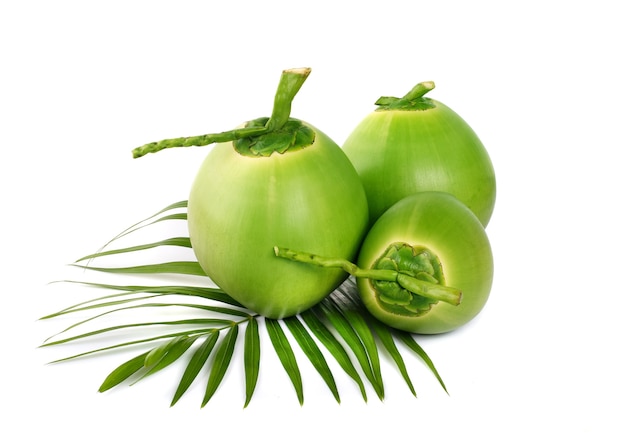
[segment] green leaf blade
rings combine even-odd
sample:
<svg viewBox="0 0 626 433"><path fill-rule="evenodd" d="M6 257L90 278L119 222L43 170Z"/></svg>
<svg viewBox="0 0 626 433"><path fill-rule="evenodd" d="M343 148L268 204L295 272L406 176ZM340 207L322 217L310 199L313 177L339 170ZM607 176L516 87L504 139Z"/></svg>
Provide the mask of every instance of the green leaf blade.
<svg viewBox="0 0 626 433"><path fill-rule="evenodd" d="M127 267L97 267L73 264L73 266L87 270L118 274L178 274L200 276L206 276L206 275L197 261L173 261L171 262L167 262L155 264L140 265Z"/></svg>
<svg viewBox="0 0 626 433"><path fill-rule="evenodd" d="M180 341L186 337L181 335L163 343L150 351L144 360L144 367L152 367L159 362L168 351Z"/></svg>
<svg viewBox="0 0 626 433"><path fill-rule="evenodd" d="M278 320L265 318L266 328L272 344L284 369L289 377L295 389L299 403L302 407L304 401L302 377L294 353L286 336L280 325Z"/></svg>
<svg viewBox="0 0 626 433"><path fill-rule="evenodd" d="M244 409L248 406L254 393L258 379L260 367L260 338L257 317L251 316L248 322L244 338L244 362L245 384L246 397L244 404Z"/></svg>
<svg viewBox="0 0 626 433"><path fill-rule="evenodd" d="M316 311L328 320L347 344L354 354L366 377L371 384L380 400L384 400L384 392L382 383L378 380L377 375L374 371L370 362L370 358L367 350L359 335L354 329L350 323L343 314L340 308L336 306L327 299L315 307Z"/></svg>
<svg viewBox="0 0 626 433"><path fill-rule="evenodd" d="M98 391L102 393L120 384L134 374L144 368L145 359L149 352L148 351L125 362L116 368L105 378Z"/></svg>
<svg viewBox="0 0 626 433"><path fill-rule="evenodd" d="M148 364L148 360L147 358L144 365L150 369L146 373L137 380L138 381L155 373L167 367L179 359L191 346L198 336L196 335L190 337L186 335L182 335L173 338L169 345L166 352L158 359L156 361L150 360L151 364Z"/></svg>
<svg viewBox="0 0 626 433"><path fill-rule="evenodd" d="M121 254L146 250L162 246L173 246L191 248L190 237L177 237L175 238L171 238L156 242L118 249L97 252L77 259L76 262L79 262L105 256Z"/></svg>
<svg viewBox="0 0 626 433"><path fill-rule="evenodd" d="M230 326L234 323L230 320L207 318L197 318L195 319L186 319L167 321L144 322L118 325L87 332L82 334L76 335L60 340L53 341L45 343L41 347L58 345L85 338L120 330L134 328L145 328L150 326L165 325L171 326L188 325L203 325L226 326ZM186 333L184 332L173 334L174 335L183 335Z"/></svg>
<svg viewBox="0 0 626 433"><path fill-rule="evenodd" d="M202 408L207 404L214 394L222 381L231 361L238 333L238 326L234 325L230 329L218 347L215 358L213 362L202 404Z"/></svg>
<svg viewBox="0 0 626 433"><path fill-rule="evenodd" d="M160 215L162 215L169 211L182 208L186 208L188 203L186 199L172 204L167 206L159 211L148 217L132 225L121 232L106 243L101 247L99 251L101 251L109 245L119 239L133 232L149 225L151 225L157 222L169 219L181 219L178 217L171 217L167 215L163 217L156 221L153 220ZM186 213L182 214L175 214L178 215L184 215L184 219L186 219Z"/></svg>
<svg viewBox="0 0 626 433"><path fill-rule="evenodd" d="M373 384L380 399L384 400L384 388L380 361L377 344L369 327L363 316L352 310L345 310L343 313L363 344L369 360L370 370L373 377Z"/></svg>
<svg viewBox="0 0 626 433"><path fill-rule="evenodd" d="M435 376L439 383L446 393L448 393L446 386L444 383L433 362L427 354L421 347L414 339L410 333L404 332L397 332L397 336L404 344L421 358Z"/></svg>
<svg viewBox="0 0 626 433"><path fill-rule="evenodd" d="M394 341L392 333L388 327L376 320L372 320L372 324L380 340L387 351L394 361L400 372L411 393L416 397L416 392L407 370L405 362Z"/></svg>
<svg viewBox="0 0 626 433"><path fill-rule="evenodd" d="M367 320L374 320L365 308L353 287L342 285L329 296L328 302L334 304L337 311L344 316L362 343L369 361L371 380L379 398L384 400L384 387L380 362L377 345L373 334Z"/></svg>
<svg viewBox="0 0 626 433"><path fill-rule="evenodd" d="M205 340L194 352L183 374L170 404L170 406L174 406L191 385L205 364L217 341L219 336L218 331L214 331L207 334Z"/></svg>
<svg viewBox="0 0 626 433"><path fill-rule="evenodd" d="M312 310L307 310L300 315L310 329L316 337L327 349L350 378L352 378L357 385L365 402L367 402L367 395L364 384L359 374L345 349L337 339L328 329L324 324L315 314Z"/></svg>
<svg viewBox="0 0 626 433"><path fill-rule="evenodd" d="M283 319L283 321L287 326L296 341L329 388L336 401L340 404L340 398L334 377L322 353L313 339L296 316Z"/></svg>
<svg viewBox="0 0 626 433"><path fill-rule="evenodd" d="M176 285L160 286L124 285L117 285L100 283L83 281L65 280L63 282L76 284L80 284L97 288L108 289L124 292L133 293L191 296L204 298L240 307L244 307L241 304L225 293L222 289L215 287L191 286ZM62 312L51 315L44 316L44 318L54 317ZM68 311L71 307L61 311Z"/></svg>

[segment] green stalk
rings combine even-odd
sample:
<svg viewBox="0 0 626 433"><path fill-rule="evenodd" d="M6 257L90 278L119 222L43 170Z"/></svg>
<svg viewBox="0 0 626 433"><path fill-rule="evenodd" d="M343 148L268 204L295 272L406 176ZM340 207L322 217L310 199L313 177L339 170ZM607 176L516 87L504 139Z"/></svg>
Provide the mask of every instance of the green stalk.
<svg viewBox="0 0 626 433"><path fill-rule="evenodd" d="M275 246L273 251L277 257L285 258L294 261L329 268L340 268L352 275L359 278L366 278L385 281L396 281L398 271L383 269L362 269L347 260L341 259L323 257L318 255L296 251L286 248L282 248Z"/></svg>
<svg viewBox="0 0 626 433"><path fill-rule="evenodd" d="M275 97L272 115L265 126L269 132L282 128L290 117L291 108L291 104L295 96L311 72L311 68L297 68L284 71L282 75L276 92Z"/></svg>
<svg viewBox="0 0 626 433"><path fill-rule="evenodd" d="M431 299L442 301L454 305L460 305L462 298L462 293L460 290L446 286L441 285L418 279L402 273L398 273L396 281L400 286L409 291L418 295Z"/></svg>
<svg viewBox="0 0 626 433"><path fill-rule="evenodd" d="M197 146L203 146L215 143L219 143L231 141L242 138L254 137L259 136L267 132L267 127L252 127L250 128L244 128L218 133L207 134L198 136L174 138L172 139L166 139L146 144L136 148L132 152L134 158L138 158L150 153L154 153L167 148L173 148Z"/></svg>
<svg viewBox="0 0 626 433"><path fill-rule="evenodd" d="M254 138L282 128L289 119L292 101L311 71L311 68L296 68L283 71L278 86L275 97L272 115L264 126L255 126L232 130L219 133L214 133L197 136L166 139L149 143L134 149L132 153L135 159L150 153L154 153L167 148L171 148L208 145L214 143L228 142L244 138Z"/></svg>
<svg viewBox="0 0 626 433"><path fill-rule="evenodd" d="M381 97L374 103L378 106L377 111L395 110L414 111L418 111L436 108L433 102L424 96L436 87L434 81L424 81L426 82L421 82L414 86L406 95L401 98L386 96Z"/></svg>
<svg viewBox="0 0 626 433"><path fill-rule="evenodd" d="M435 85L433 81L428 81L424 82L421 82L416 85L402 98L409 101L413 101L417 99L421 98L430 91L434 89Z"/></svg>
<svg viewBox="0 0 626 433"><path fill-rule="evenodd" d="M454 288L424 281L398 271L390 269L362 269L350 261L342 259L324 257L314 254L296 251L286 248L275 246L273 251L277 257L284 258L293 261L328 268L340 268L355 277L381 281L387 281L396 283L406 290L429 299L445 302L454 305L459 305L462 297L462 292Z"/></svg>

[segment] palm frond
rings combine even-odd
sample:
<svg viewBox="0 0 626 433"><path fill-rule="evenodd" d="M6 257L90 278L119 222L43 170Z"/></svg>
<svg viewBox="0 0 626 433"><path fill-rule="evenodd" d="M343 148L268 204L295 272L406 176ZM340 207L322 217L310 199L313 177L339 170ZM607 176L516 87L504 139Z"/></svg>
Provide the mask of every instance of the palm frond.
<svg viewBox="0 0 626 433"><path fill-rule="evenodd" d="M109 284L70 280L64 280L64 282L85 285L98 288L107 289L135 294L139 293L169 295L179 295L203 298L216 301L234 306L243 307L242 305L217 287L203 286L187 286L183 285L167 286L122 285ZM56 313L43 317L50 318L56 315L62 314L80 305L84 305L96 301L92 300L80 303ZM118 294L108 296L120 296L119 292Z"/></svg>
<svg viewBox="0 0 626 433"><path fill-rule="evenodd" d="M206 275L197 261L173 261L161 263L141 265L125 267L95 267L84 265L80 265L74 264L74 266L87 270L120 274L178 274L202 276L206 276Z"/></svg>
<svg viewBox="0 0 626 433"><path fill-rule="evenodd" d="M92 313L67 326L44 341L41 347L59 346L82 341L93 341L105 336L115 343L103 345L52 361L56 363L131 347L144 348L142 352L112 370L102 383L98 391L103 392L127 382L135 383L178 362L183 364L183 372L170 404L174 406L188 390L204 367L209 370L201 406L207 405L223 384L226 373L237 353L237 346L242 348L245 383L244 409L250 404L258 383L261 355L264 340L259 331L261 317L244 307L211 282L196 261L169 260L163 262L120 267L93 266L91 262L106 256L117 256L165 247L191 248L188 236L184 235L122 248L109 248L118 240L153 224L186 219L186 213L179 211L186 207L186 201L179 201L120 232L95 253L84 256L69 266L100 275L115 275L130 279L139 275L180 280L186 276L198 277L201 284L123 285L100 281L82 281L69 279L55 282L84 286L107 291L106 295L81 302L44 316L42 320ZM293 386L300 405L304 403L303 379L294 348L298 348L306 356L337 402L341 401L335 375L325 356L325 352L357 386L363 400L367 401L367 382L381 400L385 398L380 351L388 354L413 395L417 395L397 343L422 360L446 393L446 388L433 362L411 334L389 328L371 316L357 297L353 280L347 280L318 305L296 316L280 320L264 318L263 322L272 347ZM109 324L114 318L131 311L138 311L145 315L157 310L149 320ZM185 312L184 318L175 319L161 313L168 307ZM245 327L244 339L238 339L240 326ZM79 332L89 324L97 328ZM286 330L297 344L292 346ZM104 320L108 325L98 327L97 323Z"/></svg>
<svg viewBox="0 0 626 433"><path fill-rule="evenodd" d="M144 366L146 356L151 352L147 351L125 362L113 370L105 379L99 388L99 392L104 392L120 384L142 369Z"/></svg>
<svg viewBox="0 0 626 433"><path fill-rule="evenodd" d="M139 378L134 383L163 369L171 364L181 357L191 346L199 336L197 335L190 336L184 335L180 335L165 343L151 350L146 356L144 360L144 365L148 370Z"/></svg>
<svg viewBox="0 0 626 433"><path fill-rule="evenodd" d="M340 397L334 377L321 351L306 329L296 315L283 320L299 345L314 367L318 372L325 382L338 403L340 403Z"/></svg>
<svg viewBox="0 0 626 433"><path fill-rule="evenodd" d="M247 407L251 400L255 390L258 379L260 367L260 339L258 323L258 317L250 316L246 329L245 335L244 352L245 396L244 408Z"/></svg>
<svg viewBox="0 0 626 433"><path fill-rule="evenodd" d="M180 382L171 403L171 406L175 405L176 403L188 389L195 379L202 368L206 363L219 337L219 332L215 331L211 331L205 335L205 341L195 351L183 374Z"/></svg>
<svg viewBox="0 0 626 433"><path fill-rule="evenodd" d="M187 208L187 200L176 202L164 208L150 216L136 223L125 229L102 246L98 251L102 251L112 243L117 240L135 231L147 226L160 222L168 220L183 219L184 221L187 217L186 212L178 214L168 214L168 212L175 209Z"/></svg>
<svg viewBox="0 0 626 433"><path fill-rule="evenodd" d="M374 371L376 366L372 366L370 359L370 355L359 335L355 330L336 304L332 303L331 298L327 298L320 304L313 308L322 316L331 323L334 328L353 352L363 372L373 387L380 400L384 400L384 387L382 381L378 380L379 375Z"/></svg>
<svg viewBox="0 0 626 433"><path fill-rule="evenodd" d="M247 318L249 313L232 308L208 305L198 304L172 302L164 303L156 303L152 302L137 305L133 305L109 310L75 323L64 329L58 334L61 334L86 323L108 315L127 310L143 308L155 308L182 307L192 309L198 309L222 314ZM151 295L146 297L120 300L113 302L103 303L75 309L66 313L78 311L82 309L102 308L104 306L110 306L128 302L135 302L138 300L144 300L152 297ZM198 321L209 320L217 320L215 319L189 319ZM133 326L148 326L145 322ZM229 323L227 320L223 323ZM152 295L155 296L162 296L160 295ZM190 324L186 322L184 324Z"/></svg>
<svg viewBox="0 0 626 433"><path fill-rule="evenodd" d="M416 342L411 334L404 332L397 332L396 334L399 339L410 349L420 357L425 363L437 379L442 388L448 393L447 389L442 379L433 362L421 346Z"/></svg>
<svg viewBox="0 0 626 433"><path fill-rule="evenodd" d="M371 323L376 334L391 357L397 366L411 393L416 397L416 393L414 387L410 378L403 358L396 345L391 332L389 329L377 320L372 320Z"/></svg>
<svg viewBox="0 0 626 433"><path fill-rule="evenodd" d="M335 359L347 375L355 381L358 386L364 400L367 401L367 393L363 381L346 350L335 336L324 324L312 310L302 312L300 316L308 327L319 341L325 346L328 351Z"/></svg>
<svg viewBox="0 0 626 433"><path fill-rule="evenodd" d="M191 248L190 237L176 237L174 238L169 238L161 241L130 247L98 252L79 258L76 262L80 262L110 255L141 251L163 246L173 246Z"/></svg>
<svg viewBox="0 0 626 433"><path fill-rule="evenodd" d="M212 397L222 381L231 361L237 339L239 327L234 323L223 338L217 350L215 358L212 365L204 397L202 403L202 407L204 407Z"/></svg>
<svg viewBox="0 0 626 433"><path fill-rule="evenodd" d="M304 400L303 389L303 384L301 375L294 352L280 324L279 320L265 318L265 322L268 334L277 355L292 383L296 392L300 405L303 405Z"/></svg>

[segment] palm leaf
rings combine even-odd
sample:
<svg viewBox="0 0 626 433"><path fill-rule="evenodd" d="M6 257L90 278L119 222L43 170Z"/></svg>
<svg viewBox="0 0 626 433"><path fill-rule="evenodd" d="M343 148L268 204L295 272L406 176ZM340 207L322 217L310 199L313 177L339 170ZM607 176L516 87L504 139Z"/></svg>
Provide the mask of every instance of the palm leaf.
<svg viewBox="0 0 626 433"><path fill-rule="evenodd" d="M109 255L121 254L146 250L162 246L174 246L191 248L190 237L177 237L167 239L157 242L130 247L99 252L79 258L76 262L79 262Z"/></svg>
<svg viewBox="0 0 626 433"><path fill-rule="evenodd" d="M368 358L373 380L372 383L376 390L377 394L381 400L384 398L384 387L382 377L381 367L378 349L374 336L365 318L367 316L361 311L357 310L358 306L348 298L342 288L338 288L330 297L337 305L337 309L346 319L362 343Z"/></svg>
<svg viewBox="0 0 626 433"><path fill-rule="evenodd" d="M404 332L397 332L396 334L401 341L406 344L406 346L418 355L425 363L431 371L435 376L443 389L448 393L447 389L439 373L435 367L433 362L427 354L415 340L411 334Z"/></svg>
<svg viewBox="0 0 626 433"><path fill-rule="evenodd" d="M144 361L144 366L148 369L145 373L135 381L135 383L142 379L151 375L167 367L180 358L191 346L198 337L198 334L190 337L186 335L181 335L176 337L175 337L169 342L152 350L146 357ZM158 352L159 347L166 347L162 354Z"/></svg>
<svg viewBox="0 0 626 433"><path fill-rule="evenodd" d="M68 315L96 313L79 320L44 341L41 347L57 346L107 335L118 342L51 361L55 363L128 347L149 347L149 349L118 366L105 379L98 391L104 392L134 377L133 384L173 364L199 342L186 362L180 381L171 401L172 407L185 394L205 365L210 369L201 406L209 402L223 382L237 346L239 325L246 325L243 343L243 365L245 380L245 408L251 401L258 382L262 341L259 331L259 316L238 303L210 281L196 261L170 261L121 267L93 267L90 262L105 256L130 254L161 247L192 247L188 237L180 236L123 248L108 248L116 241L143 228L166 221L185 220L187 216L184 212L169 213L186 207L186 201L179 201L120 232L95 253L83 256L70 266L98 273L132 276L157 276L168 273L170 277L192 275L206 282L197 286L181 285L120 285L103 282L64 280L56 283L78 284L114 293L75 304L41 318L48 320ZM294 349L282 326L286 326L298 347L312 364L338 403L340 399L333 372L321 351L322 346L334 358L343 372L356 383L363 399L368 400L363 378L369 382L380 399L385 398L379 350L383 349L389 354L413 395L415 391L396 341L400 342L424 362L446 392L446 388L432 361L411 334L391 329L374 319L360 302L352 280L348 280L319 304L295 317L279 320L265 318L264 322L270 342L293 386L300 405L304 403L303 380ZM190 313L202 311L202 316L192 316L177 320L165 320L157 313L153 320L111 325L66 336L62 335L98 320L112 319L121 312L136 309L160 309L165 307L176 307ZM141 330L141 337L125 339L116 335L119 330L126 335L133 330ZM166 296L189 297L193 302L172 301ZM162 302L154 302L156 298L168 299Z"/></svg>
<svg viewBox="0 0 626 433"><path fill-rule="evenodd" d="M165 354L169 352L169 350L179 342L186 338L186 336L182 335L170 340L152 349L146 356L144 360L144 367L151 367L161 360Z"/></svg>
<svg viewBox="0 0 626 433"><path fill-rule="evenodd" d="M238 326L234 325L230 329L219 345L213 362L204 397L202 403L202 407L204 407L212 397L221 383L232 358L233 353L238 334Z"/></svg>
<svg viewBox="0 0 626 433"><path fill-rule="evenodd" d="M138 286L140 285L126 286L100 283L65 280L63 282L86 285L98 288L108 289L135 294L138 293L147 293L167 295L180 295L204 298L244 308L241 304L228 295L219 288L215 287L208 287L186 286L179 285L175 286ZM103 298L98 298L94 300L87 301L65 309L60 312L42 317L49 318L63 313L78 306L87 304Z"/></svg>
<svg viewBox="0 0 626 433"><path fill-rule="evenodd" d="M371 323L377 335L385 348L396 364L411 393L416 397L416 393L414 387L410 378L403 358L396 345L391 331L387 327L377 320L372 320Z"/></svg>
<svg viewBox="0 0 626 433"><path fill-rule="evenodd" d="M129 303L151 299L157 297L165 296L165 294L152 294L144 296L140 296L128 297L128 293L116 293L118 294L109 295L76 304L53 313L41 317L40 320L53 318L73 313L90 310L121 305ZM90 319L85 320L76 324L76 325L84 323ZM65 329L68 331L71 327ZM106 314L105 312L100 315Z"/></svg>
<svg viewBox="0 0 626 433"><path fill-rule="evenodd" d="M202 276L206 276L198 262L192 261L175 261L162 263L142 265L127 267L96 267L80 265L72 265L87 270L120 274L154 274L161 273L180 274Z"/></svg>
<svg viewBox="0 0 626 433"><path fill-rule="evenodd" d="M363 372L373 387L378 397L382 400L384 397L383 383L379 383L376 375L370 362L370 358L367 350L359 336L350 323L337 307L328 297L315 307L316 312L328 320L350 348L354 354Z"/></svg>
<svg viewBox="0 0 626 433"><path fill-rule="evenodd" d="M151 352L147 351L127 361L116 368L107 376L99 388L99 392L104 392L118 385L143 368L146 356Z"/></svg>
<svg viewBox="0 0 626 433"><path fill-rule="evenodd" d="M225 307L207 305L184 303L143 303L145 304L135 305L113 309L104 312L75 323L66 328L57 334L52 336L45 341L47 341L54 337L86 323L108 315L127 310L143 308L154 308L185 307L191 309L199 309L212 312L220 313L226 315L242 317L249 317L249 313L243 311ZM140 298L126 299L102 304L98 304L72 310L72 312L95 308L101 308L103 305L110 306L128 302L133 302L146 299L151 297L144 297ZM211 323L221 323L214 320L216 319L195 319L194 322L185 321L184 323L176 322L173 324ZM146 326L149 324L143 323L132 325L133 326ZM231 323L228 321L222 321L226 324ZM88 336L95 335L90 333ZM155 323L158 324L165 324L163 323ZM212 322L205 322L209 320Z"/></svg>
<svg viewBox="0 0 626 433"><path fill-rule="evenodd" d="M197 325L201 324L206 325L211 325L225 327L232 326L234 322L230 320L211 318L196 318L194 319L187 319L167 321L143 322L128 324L118 325L104 328L74 336L59 340L46 342L40 347L43 347L64 344L69 342L119 330L131 328L140 328L145 329L146 327L164 325L174 326L185 325ZM184 334L175 334L178 335L185 335Z"/></svg>
<svg viewBox="0 0 626 433"><path fill-rule="evenodd" d="M260 337L258 327L258 322L256 317L250 316L245 333L244 354L245 390L246 396L244 406L244 408L248 406L254 393L258 379L260 362Z"/></svg>
<svg viewBox="0 0 626 433"><path fill-rule="evenodd" d="M350 357L344 348L334 335L324 324L312 310L302 312L300 316L319 341L323 344L350 378L354 380L358 386L364 400L367 401L367 396L364 384L358 372L354 366Z"/></svg>
<svg viewBox="0 0 626 433"><path fill-rule="evenodd" d="M289 377L295 389L300 405L303 405L304 398L303 391L303 384L300 371L295 355L285 334L278 320L270 319L266 318L265 320L267 331L273 346L278 357Z"/></svg>
<svg viewBox="0 0 626 433"><path fill-rule="evenodd" d="M191 385L205 364L219 337L219 332L213 331L207 334L203 343L195 351L183 374L183 375L172 400L171 405L173 407Z"/></svg>
<svg viewBox="0 0 626 433"><path fill-rule="evenodd" d="M340 402L340 399L334 377L322 353L313 339L296 316L294 316L283 320L299 345L327 385L338 403Z"/></svg>
<svg viewBox="0 0 626 433"><path fill-rule="evenodd" d="M187 200L183 201L179 201L167 206L154 214L138 222L127 228L115 236L98 250L102 251L109 245L115 241L141 228L160 222L173 219L187 219L187 213L174 215L181 215L172 217L167 215L161 216L174 209L187 208Z"/></svg>

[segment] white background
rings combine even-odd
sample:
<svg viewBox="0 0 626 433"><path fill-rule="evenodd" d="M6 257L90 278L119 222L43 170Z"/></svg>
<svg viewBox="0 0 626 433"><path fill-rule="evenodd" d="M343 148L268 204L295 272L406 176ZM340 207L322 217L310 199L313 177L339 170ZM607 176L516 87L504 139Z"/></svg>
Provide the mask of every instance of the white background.
<svg viewBox="0 0 626 433"><path fill-rule="evenodd" d="M462 431L617 432L626 430L623 414L626 386L624 339L626 289L623 275L626 237L623 220L626 76L624 15L618 1L358 1L175 1L3 1L0 7L0 89L2 293L1 344L2 424L14 431L167 431L318 430L330 428L443 432ZM244 411L241 373L231 370L211 403L201 410L202 385L196 386L173 408L168 407L180 371L175 366L136 385L101 394L96 391L105 375L129 356L123 353L50 366L53 356L73 354L73 348L50 351L36 348L48 336L60 330L62 321L38 321L37 317L88 298L81 289L47 283L72 275L66 264L96 249L122 229L173 202L185 199L196 169L208 149L175 149L133 161L130 152L135 146L158 139L220 131L269 113L281 69L311 66L314 70L295 100L292 114L319 127L340 144L381 95L401 96L419 81L434 80L438 87L429 95L452 107L475 129L492 156L499 184L496 210L488 229L495 256L496 273L491 300L476 321L453 334L418 340L438 366L451 394L446 396L420 362L409 362L419 398L413 398L388 362L384 367L388 398L380 403L369 388L370 402L364 403L355 387L337 372L342 401L338 406L317 375L304 367L305 403L301 408L275 356L265 355L257 394Z"/></svg>

